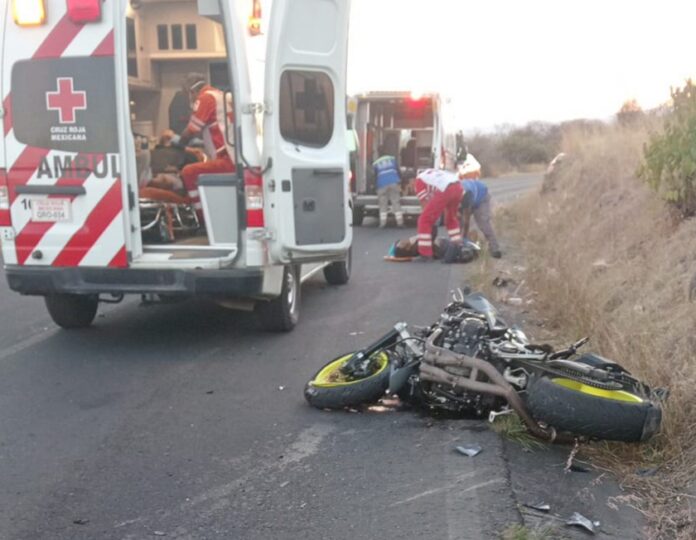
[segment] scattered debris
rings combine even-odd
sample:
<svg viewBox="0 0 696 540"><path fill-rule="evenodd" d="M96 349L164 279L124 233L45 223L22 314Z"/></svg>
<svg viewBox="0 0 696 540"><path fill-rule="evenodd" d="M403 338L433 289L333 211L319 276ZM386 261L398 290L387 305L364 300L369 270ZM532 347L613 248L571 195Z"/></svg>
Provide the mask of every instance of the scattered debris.
<svg viewBox="0 0 696 540"><path fill-rule="evenodd" d="M526 503L522 504L526 507L542 512L549 512L551 508L550 505L544 502L539 502L537 503L531 503L533 504Z"/></svg>
<svg viewBox="0 0 696 540"><path fill-rule="evenodd" d="M593 521L587 518L578 512L574 512L569 519L564 523L568 526L579 526L584 528L593 534L595 534L595 529L600 527L600 521Z"/></svg>
<svg viewBox="0 0 696 540"><path fill-rule="evenodd" d="M606 260L602 259L598 259L591 264L594 269L601 270L608 268L611 266Z"/></svg>
<svg viewBox="0 0 696 540"><path fill-rule="evenodd" d="M523 299L519 297L511 296L504 299L504 302L510 305L517 306L521 306L523 303Z"/></svg>
<svg viewBox="0 0 696 540"><path fill-rule="evenodd" d="M350 332L349 335L352 336L364 335L366 333L362 331L353 331L355 332Z"/></svg>
<svg viewBox="0 0 696 540"><path fill-rule="evenodd" d="M89 521L88 519L77 518L79 519L74 519L72 523L78 525L85 525L90 522Z"/></svg>
<svg viewBox="0 0 696 540"><path fill-rule="evenodd" d="M644 477L648 477L653 476L658 472L659 468L660 467L653 467L651 468L646 468L638 469L636 472L637 475Z"/></svg>
<svg viewBox="0 0 696 540"><path fill-rule="evenodd" d="M166 536L166 532L162 531L155 531L152 533L156 536Z"/></svg>
<svg viewBox="0 0 696 540"><path fill-rule="evenodd" d="M505 287L509 284L511 280L498 276L493 279L492 284L493 286L501 288Z"/></svg>
<svg viewBox="0 0 696 540"><path fill-rule="evenodd" d="M575 439L574 445L568 457L564 468L564 472L566 473L570 472L573 465L574 460L579 450L579 443L578 439Z"/></svg>
<svg viewBox="0 0 696 540"><path fill-rule="evenodd" d="M290 482L288 481L284 481L286 482L282 482L279 487L282 488L286 487Z"/></svg>
<svg viewBox="0 0 696 540"><path fill-rule="evenodd" d="M499 411L490 411L489 414L488 419L489 423L493 423L498 416L512 414L513 410L509 408L506 408Z"/></svg>
<svg viewBox="0 0 696 540"><path fill-rule="evenodd" d="M474 457L479 454L482 450L481 446L477 445L472 445L468 446L455 446L456 450L461 454L470 457Z"/></svg>
<svg viewBox="0 0 696 540"><path fill-rule="evenodd" d="M281 385L282 386L278 386L278 390L281 391L282 391L286 388L285 387Z"/></svg>
<svg viewBox="0 0 696 540"><path fill-rule="evenodd" d="M205 392L207 393L205 394L210 395L214 393L214 390L209 390Z"/></svg>

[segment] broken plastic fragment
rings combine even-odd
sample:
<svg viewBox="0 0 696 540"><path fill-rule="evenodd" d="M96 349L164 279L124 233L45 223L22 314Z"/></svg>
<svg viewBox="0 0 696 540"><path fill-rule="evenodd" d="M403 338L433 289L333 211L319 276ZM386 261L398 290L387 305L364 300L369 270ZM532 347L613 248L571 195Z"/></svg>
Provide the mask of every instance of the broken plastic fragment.
<svg viewBox="0 0 696 540"><path fill-rule="evenodd" d="M498 276L493 279L492 284L493 286L500 287L505 287L508 285L509 281L508 279Z"/></svg>
<svg viewBox="0 0 696 540"><path fill-rule="evenodd" d="M530 504L524 502L524 506L543 512L549 512L551 508L549 504L542 502Z"/></svg>
<svg viewBox="0 0 696 540"><path fill-rule="evenodd" d="M482 450L481 446L477 445L472 445L468 446L456 446L456 450L461 454L470 457L474 457L479 454Z"/></svg>
<svg viewBox="0 0 696 540"><path fill-rule="evenodd" d="M592 521L581 514L575 511L571 516L566 523L567 526L579 526L584 528L593 534L595 533L595 528L597 528L601 525L599 521Z"/></svg>

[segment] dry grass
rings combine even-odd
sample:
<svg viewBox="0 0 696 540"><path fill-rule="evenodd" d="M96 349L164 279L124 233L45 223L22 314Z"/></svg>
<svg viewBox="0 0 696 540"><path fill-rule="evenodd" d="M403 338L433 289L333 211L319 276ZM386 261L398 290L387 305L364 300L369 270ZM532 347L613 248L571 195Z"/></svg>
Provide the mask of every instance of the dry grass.
<svg viewBox="0 0 696 540"><path fill-rule="evenodd" d="M499 226L526 255L526 283L535 293L535 308L546 317L557 321L568 339L587 334L592 337L592 349L617 361L653 386L670 388L670 397L664 409L662 433L651 442L640 445L603 444L591 450L605 465L620 473L623 484L640 496L629 500L649 518L652 538L696 538L696 524L692 519L696 504L692 483L696 470L696 304L690 301L690 285L696 272L696 219L678 223L663 204L635 176L650 127L642 126L630 130L618 127L592 134L566 134L562 150L570 156L557 180L556 189L549 194L531 197L503 214ZM635 471L648 467L660 467L655 475L641 476Z"/></svg>

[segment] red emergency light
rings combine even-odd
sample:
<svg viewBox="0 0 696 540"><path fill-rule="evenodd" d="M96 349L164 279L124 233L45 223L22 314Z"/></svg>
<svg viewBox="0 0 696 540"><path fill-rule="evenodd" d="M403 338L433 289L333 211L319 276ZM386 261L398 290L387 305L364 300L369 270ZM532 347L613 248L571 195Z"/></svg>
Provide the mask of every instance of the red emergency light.
<svg viewBox="0 0 696 540"><path fill-rule="evenodd" d="M101 19L101 4L102 0L67 0L67 13L68 17L72 22L81 24L93 22L99 22Z"/></svg>
<svg viewBox="0 0 696 540"><path fill-rule="evenodd" d="M426 98L421 97L419 98L410 97L407 99L407 103L410 108L423 108L426 104Z"/></svg>

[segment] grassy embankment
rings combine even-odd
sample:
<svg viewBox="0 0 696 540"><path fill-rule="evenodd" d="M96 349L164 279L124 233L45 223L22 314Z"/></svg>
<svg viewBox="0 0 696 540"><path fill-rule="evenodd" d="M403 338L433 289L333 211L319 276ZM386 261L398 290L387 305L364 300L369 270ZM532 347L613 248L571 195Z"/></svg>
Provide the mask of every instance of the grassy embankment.
<svg viewBox="0 0 696 540"><path fill-rule="evenodd" d="M561 149L569 155L550 193L532 196L498 215L498 227L516 252L524 255L525 294L534 299L531 308L553 322L564 340L587 334L592 337L592 349L617 361L653 386L669 388L670 396L664 410L662 433L652 441L639 445L600 443L590 447L596 462L617 472L623 485L630 489L626 499L645 514L651 527L649 534L655 538L696 538L694 474L696 467L696 303L692 282L696 273L696 219L680 221L636 175L650 128L643 125L630 128L612 127L592 133L565 132ZM484 273L494 270L490 259L483 259Z"/></svg>

